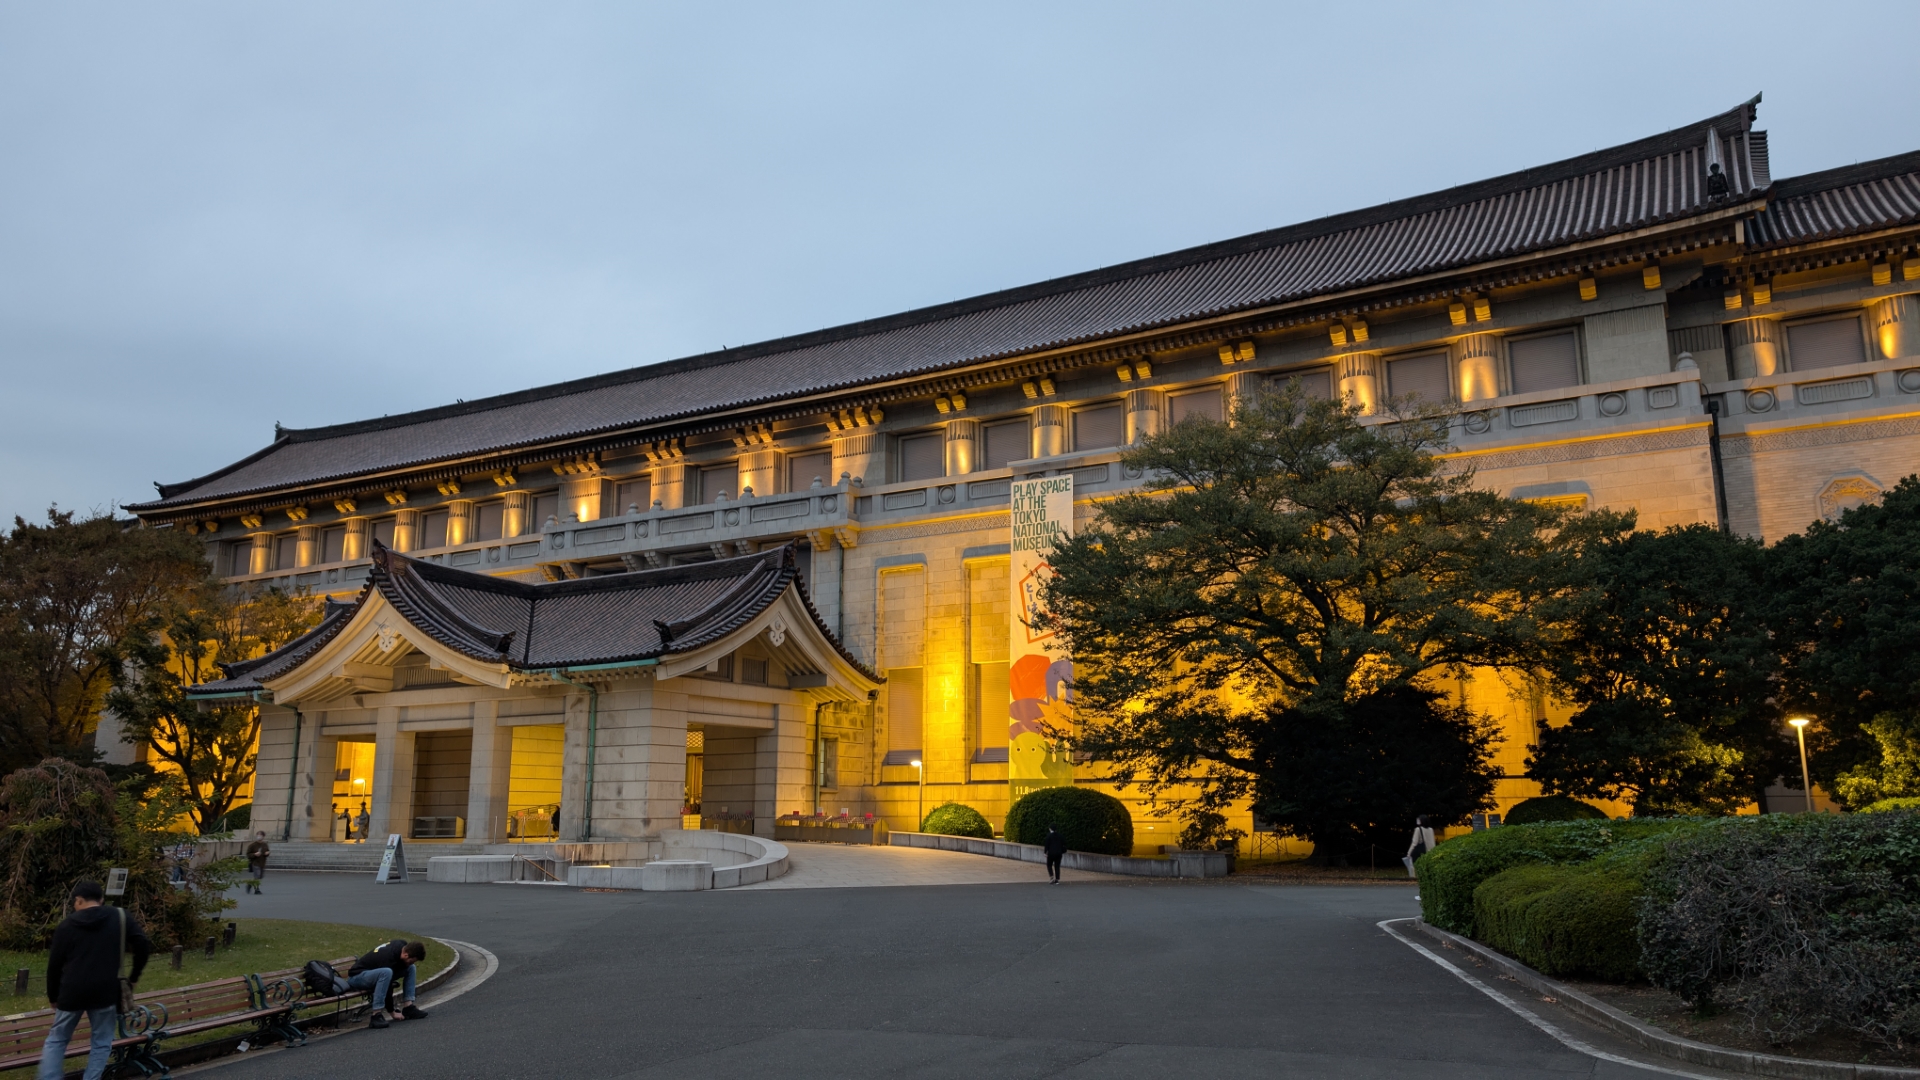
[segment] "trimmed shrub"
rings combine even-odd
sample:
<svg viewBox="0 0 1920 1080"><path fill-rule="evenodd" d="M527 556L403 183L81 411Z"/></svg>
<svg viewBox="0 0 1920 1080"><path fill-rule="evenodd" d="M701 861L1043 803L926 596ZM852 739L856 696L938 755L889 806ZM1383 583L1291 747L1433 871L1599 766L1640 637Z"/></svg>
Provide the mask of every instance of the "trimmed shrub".
<svg viewBox="0 0 1920 1080"><path fill-rule="evenodd" d="M1676 833L1701 826L1697 819L1605 819L1512 826L1484 830L1444 841L1416 862L1423 916L1432 925L1460 934L1473 935L1475 926L1474 891L1486 880L1512 867L1532 864L1575 865L1591 861L1626 844L1659 843Z"/></svg>
<svg viewBox="0 0 1920 1080"><path fill-rule="evenodd" d="M1653 982L1704 1010L1720 999L1737 1005L1752 1030L1774 1043L1792 1042L1835 1027L1895 1047L1920 1039L1920 890L1920 813L1890 812L1846 815L1772 815L1723 820L1676 838L1648 877L1638 934L1644 968Z"/></svg>
<svg viewBox="0 0 1920 1080"><path fill-rule="evenodd" d="M937 807L928 813L921 824L920 831L926 833L992 839L994 834L991 825L986 818L973 808L959 803L948 802Z"/></svg>
<svg viewBox="0 0 1920 1080"><path fill-rule="evenodd" d="M1027 794L1013 804L1006 819L1005 836L1010 841L1028 844L1041 844L1049 827L1056 828L1065 838L1069 850L1123 856L1132 854L1133 824L1125 805L1112 796L1087 788L1060 786L1040 789Z"/></svg>
<svg viewBox="0 0 1920 1080"><path fill-rule="evenodd" d="M1607 819L1606 813L1594 805L1563 795L1549 795L1526 799L1515 805L1505 818L1505 826L1512 826L1550 822L1598 819Z"/></svg>
<svg viewBox="0 0 1920 1080"><path fill-rule="evenodd" d="M1644 860L1607 860L1573 866L1536 864L1518 866L1489 878L1474 890L1475 938L1549 975L1591 977L1609 981L1629 981L1639 974L1639 950L1635 932L1644 868Z"/></svg>
<svg viewBox="0 0 1920 1080"><path fill-rule="evenodd" d="M252 828L251 817L252 803L245 803L231 808L221 819L224 824L225 831L234 832L243 832Z"/></svg>
<svg viewBox="0 0 1920 1080"><path fill-rule="evenodd" d="M1920 810L1920 797L1898 797L1878 800L1862 808L1860 812L1875 813L1904 810L1909 811Z"/></svg>

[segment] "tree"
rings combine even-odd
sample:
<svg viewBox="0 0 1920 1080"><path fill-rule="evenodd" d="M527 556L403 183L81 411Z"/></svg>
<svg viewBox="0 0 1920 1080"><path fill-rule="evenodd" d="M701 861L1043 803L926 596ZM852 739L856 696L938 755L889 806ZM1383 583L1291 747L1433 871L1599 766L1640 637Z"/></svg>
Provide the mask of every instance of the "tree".
<svg viewBox="0 0 1920 1080"><path fill-rule="evenodd" d="M1311 800L1306 790L1277 786L1324 776L1329 784L1359 793L1371 728L1390 706L1408 731L1457 730L1458 713L1435 707L1413 708L1404 691L1446 671L1475 666L1533 668L1561 610L1576 597L1574 563L1587 542L1629 528L1631 518L1609 513L1578 515L1475 488L1471 468L1449 467L1437 455L1446 445L1447 417L1427 410L1370 423L1342 403L1307 399L1296 386L1236 403L1229 424L1191 418L1124 454L1125 465L1148 471L1147 491L1102 501L1093 527L1059 543L1051 556L1050 622L1075 657L1076 747L1108 762L1113 776L1189 812L1215 812L1236 798L1256 793L1271 820L1337 858L1397 809L1347 799L1338 822L1299 809ZM1492 770L1477 735L1440 766L1485 777ZM1421 811L1456 819L1486 799L1476 801ZM1300 768L1282 764L1297 750Z"/></svg>
<svg viewBox="0 0 1920 1080"><path fill-rule="evenodd" d="M211 832L234 805L240 790L253 777L261 722L259 705L251 701L196 703L185 698L189 687L224 677L216 662L244 660L279 647L318 622L318 602L270 589L251 596L235 597L210 586L141 626L142 633L130 634L115 661L108 703L121 720L123 739L147 743L151 758L174 766L183 782L187 801L202 832Z"/></svg>
<svg viewBox="0 0 1920 1080"><path fill-rule="evenodd" d="M1766 785L1789 770L1795 751L1775 698L1781 664L1765 615L1766 550L1756 541L1727 535L1710 526L1696 525L1611 538L1591 547L1583 561L1591 586L1586 604L1572 611L1549 666L1557 694L1578 707L1567 725L1542 729L1528 768L1550 792L1630 801L1637 815L1728 813L1761 796Z"/></svg>
<svg viewBox="0 0 1920 1080"><path fill-rule="evenodd" d="M1865 761L1836 775L1832 785L1833 794L1850 808L1857 809L1885 799L1920 797L1920 732L1895 715L1885 714L1865 724L1862 730L1877 742L1880 752L1878 760Z"/></svg>
<svg viewBox="0 0 1920 1080"><path fill-rule="evenodd" d="M17 517L12 533L0 539L0 768L21 767L52 753L84 762L92 761L91 737L110 678L111 654L130 631L207 577L201 546L178 530L145 528L101 514L78 520L74 513L49 509L46 524L31 524Z"/></svg>
<svg viewBox="0 0 1920 1080"><path fill-rule="evenodd" d="M1769 619L1787 663L1780 695L1787 714L1809 716L1814 722L1807 730L1813 779L1832 790L1839 774L1874 765L1882 759L1881 744L1868 727L1876 722L1920 740L1920 477L1908 476L1875 502L1846 511L1838 521L1816 521L1802 534L1785 538L1772 549L1766 587ZM1797 769L1784 770L1797 784Z"/></svg>

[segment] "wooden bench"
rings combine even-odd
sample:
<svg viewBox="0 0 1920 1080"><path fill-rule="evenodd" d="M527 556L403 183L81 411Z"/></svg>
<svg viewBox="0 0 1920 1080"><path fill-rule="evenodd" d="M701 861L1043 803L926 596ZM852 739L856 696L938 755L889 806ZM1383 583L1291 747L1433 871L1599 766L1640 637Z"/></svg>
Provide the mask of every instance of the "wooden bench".
<svg viewBox="0 0 1920 1080"><path fill-rule="evenodd" d="M37 1065L46 1039L55 1020L56 1010L50 1008L0 1017L0 1071ZM166 1019L165 1010L142 1005L122 1019L113 1044L113 1065L132 1064L145 1075L166 1074L166 1067L153 1058L152 1049L157 1039L156 1030ZM83 1017L74 1032L65 1056L83 1058L90 1053L91 1031L89 1020Z"/></svg>
<svg viewBox="0 0 1920 1080"><path fill-rule="evenodd" d="M304 1035L291 1022L295 1001L290 996L265 994L258 975L244 975L188 986L137 994L136 1005L158 1006L163 1018L154 1033L157 1051L167 1049L164 1043L236 1025L253 1024L258 1038L277 1035L295 1044L304 1041Z"/></svg>

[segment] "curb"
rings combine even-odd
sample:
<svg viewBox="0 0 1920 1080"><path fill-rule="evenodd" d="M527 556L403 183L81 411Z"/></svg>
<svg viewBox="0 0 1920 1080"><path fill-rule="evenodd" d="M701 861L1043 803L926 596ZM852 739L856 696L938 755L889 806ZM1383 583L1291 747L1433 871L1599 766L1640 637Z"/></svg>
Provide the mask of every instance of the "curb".
<svg viewBox="0 0 1920 1080"><path fill-rule="evenodd" d="M1650 1025L1573 988L1564 985L1484 945L1433 926L1420 919L1409 919L1412 929L1444 945L1455 947L1485 962L1529 988L1557 999L1557 1003L1587 1020L1623 1036L1645 1048L1682 1061L1731 1071L1790 1080L1920 1080L1920 1069L1894 1066L1879 1066L1788 1057L1726 1048L1680 1037Z"/></svg>
<svg viewBox="0 0 1920 1080"><path fill-rule="evenodd" d="M1174 879L1187 878L1224 878L1229 874L1232 863L1226 853L1193 852L1157 859L1067 851L1063 857L1062 868L1118 875ZM998 840L915 832L894 831L889 833L888 846L912 847L954 851L1010 860L1044 865L1046 858L1043 847Z"/></svg>

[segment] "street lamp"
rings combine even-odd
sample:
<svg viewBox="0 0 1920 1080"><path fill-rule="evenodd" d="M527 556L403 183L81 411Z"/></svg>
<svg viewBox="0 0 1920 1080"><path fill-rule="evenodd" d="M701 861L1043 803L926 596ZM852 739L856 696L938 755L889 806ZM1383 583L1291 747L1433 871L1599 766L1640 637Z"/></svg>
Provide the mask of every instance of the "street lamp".
<svg viewBox="0 0 1920 1080"><path fill-rule="evenodd" d="M1788 719L1789 724L1795 728L1797 736L1802 767L1806 812L1811 814L1814 810L1804 732L1810 720L1802 716Z"/></svg>
<svg viewBox="0 0 1920 1080"><path fill-rule="evenodd" d="M916 826L914 831L919 832L924 823L924 772L922 760L915 758L908 763L916 769L919 788L918 813L916 820Z"/></svg>

